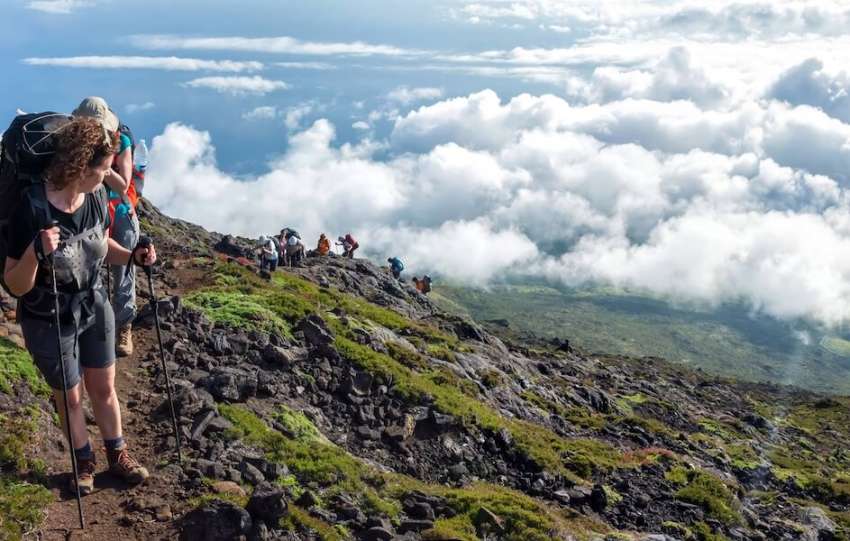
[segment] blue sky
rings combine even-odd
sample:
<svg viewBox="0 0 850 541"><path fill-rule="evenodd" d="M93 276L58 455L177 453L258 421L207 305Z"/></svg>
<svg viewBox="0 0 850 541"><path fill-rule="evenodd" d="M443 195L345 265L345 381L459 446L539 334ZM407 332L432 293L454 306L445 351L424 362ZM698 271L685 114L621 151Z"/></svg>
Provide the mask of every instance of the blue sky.
<svg viewBox="0 0 850 541"><path fill-rule="evenodd" d="M101 95L152 149L145 195L164 211L215 230L256 236L293 224L308 238L354 232L369 257L401 256L409 270L482 286L509 278L541 278L570 285L600 283L650 291L679 300L711 304L744 300L757 312L838 325L850 318L850 66L850 6L839 0L609 0L444 0L437 2L353 2L62 0L7 0L0 23L0 101L9 120L16 110L71 110L85 95Z"/></svg>
<svg viewBox="0 0 850 541"><path fill-rule="evenodd" d="M467 23L450 15L450 5L424 1L405 2L402 10L396 2L199 1L105 1L69 8L70 14L27 8L31 2L13 0L0 21L0 58L5 74L0 92L7 116L17 108L29 111L46 109L69 110L85 95L102 95L140 137L160 133L167 122L180 121L211 132L218 143L221 164L240 173L258 172L265 158L286 148L286 132L280 122L245 122L241 116L257 107L274 106L279 110L311 104L313 111L301 118L304 122L321 116L334 120L340 141L352 140L360 134L350 126L385 104L384 96L399 86L440 88L445 95L463 95L490 86L509 96L523 91L540 92L552 91L551 85L505 78L416 69L431 56L282 54L257 51L182 50L177 48L149 49L130 38L139 35L272 37L285 36L312 42L384 44L406 50L472 54L484 48L508 48L521 43L537 46L562 46L571 39L555 32L509 32ZM88 69L24 64L22 59L85 56L141 56L261 62L264 69L225 74L216 70L170 71L151 69ZM286 82L288 88L261 94L227 95L213 90L180 86L194 79L218 75L242 75ZM374 125L379 132L389 129L384 121ZM53 10L67 7L60 1Z"/></svg>

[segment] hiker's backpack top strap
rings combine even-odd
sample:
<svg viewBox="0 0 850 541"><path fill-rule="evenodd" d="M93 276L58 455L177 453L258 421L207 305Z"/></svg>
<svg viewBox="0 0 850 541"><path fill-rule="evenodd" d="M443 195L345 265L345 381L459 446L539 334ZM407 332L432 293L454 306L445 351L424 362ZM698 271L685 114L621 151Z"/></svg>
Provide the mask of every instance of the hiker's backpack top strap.
<svg viewBox="0 0 850 541"><path fill-rule="evenodd" d="M25 197L29 202L30 207L32 211L33 223L40 229L47 228L52 222L52 215L49 202L47 198L47 188L44 181L31 184L27 189Z"/></svg>

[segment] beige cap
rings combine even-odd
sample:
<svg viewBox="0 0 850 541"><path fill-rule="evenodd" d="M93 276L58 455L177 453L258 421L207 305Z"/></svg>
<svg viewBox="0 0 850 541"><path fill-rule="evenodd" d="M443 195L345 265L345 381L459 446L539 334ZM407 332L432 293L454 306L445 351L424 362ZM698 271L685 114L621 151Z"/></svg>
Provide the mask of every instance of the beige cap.
<svg viewBox="0 0 850 541"><path fill-rule="evenodd" d="M116 132L119 127L119 118L113 113L104 99L100 97L92 96L84 99L80 104L72 113L73 116L90 117L97 119L108 132Z"/></svg>

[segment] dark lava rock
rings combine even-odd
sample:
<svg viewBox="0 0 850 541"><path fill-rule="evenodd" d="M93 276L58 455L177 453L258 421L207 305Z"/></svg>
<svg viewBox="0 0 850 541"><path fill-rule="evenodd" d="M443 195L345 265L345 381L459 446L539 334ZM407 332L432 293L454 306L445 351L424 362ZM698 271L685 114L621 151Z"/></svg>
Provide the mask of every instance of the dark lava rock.
<svg viewBox="0 0 850 541"><path fill-rule="evenodd" d="M321 349L327 348L332 344L334 340L333 336L328 329L326 324L322 318L316 315L310 315L300 321L296 327L296 330L301 331L304 335L305 340L310 346Z"/></svg>
<svg viewBox="0 0 850 541"><path fill-rule="evenodd" d="M279 519L286 514L287 508L287 502L284 490L273 485L264 482L256 487L247 506L247 510L254 516L272 524L276 524Z"/></svg>
<svg viewBox="0 0 850 541"><path fill-rule="evenodd" d="M434 521L426 520L407 519L401 521L398 531L401 535L410 532L419 532L433 528L434 524Z"/></svg>
<svg viewBox="0 0 850 541"><path fill-rule="evenodd" d="M219 500L214 500L191 512L183 520L181 531L181 540L186 541L193 541L202 539L206 541L229 541L242 539L249 534L252 528L252 522L251 515L244 509L230 502Z"/></svg>

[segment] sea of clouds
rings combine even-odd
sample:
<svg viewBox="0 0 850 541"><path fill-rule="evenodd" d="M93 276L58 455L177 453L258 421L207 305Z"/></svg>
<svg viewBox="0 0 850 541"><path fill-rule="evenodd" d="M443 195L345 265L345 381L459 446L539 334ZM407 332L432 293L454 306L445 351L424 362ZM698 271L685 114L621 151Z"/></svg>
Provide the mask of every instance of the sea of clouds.
<svg viewBox="0 0 850 541"><path fill-rule="evenodd" d="M427 69L466 70L554 82L551 94L502 96L490 88L455 97L433 89L399 89L389 135L377 138L363 120L363 139L354 144L335 143L335 126L323 117L290 132L288 149L267 164L266 172L253 178L231 175L216 165L215 143L207 132L176 122L153 140L147 195L166 212L219 231L255 236L288 225L297 227L310 245L321 231L334 235L352 231L370 257L401 256L411 273L428 272L467 284L483 285L507 278L540 277L568 285L601 283L640 289L685 300L713 303L746 301L757 311L781 318L806 318L830 325L850 318L850 76L844 69L850 59L850 38L845 37L850 10L839 2L621 2L617 10L608 3L535 1L461 3L450 14L471 24L556 26L558 32L579 32L574 46L561 49L518 48L467 54L432 54Z"/></svg>

